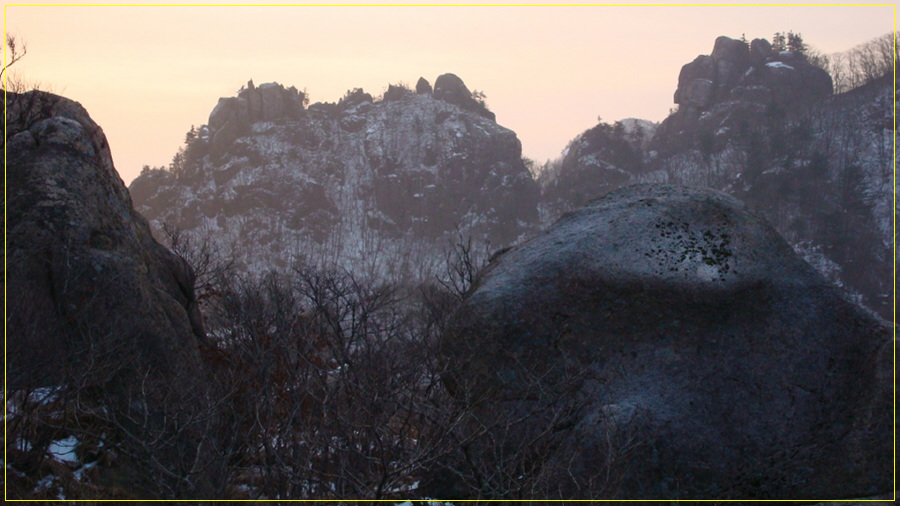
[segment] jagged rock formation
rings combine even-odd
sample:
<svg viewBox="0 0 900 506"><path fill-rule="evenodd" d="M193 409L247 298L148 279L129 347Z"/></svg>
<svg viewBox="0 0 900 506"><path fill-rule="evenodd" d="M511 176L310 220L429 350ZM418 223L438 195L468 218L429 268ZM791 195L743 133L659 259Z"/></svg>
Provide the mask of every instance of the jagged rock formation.
<svg viewBox="0 0 900 506"><path fill-rule="evenodd" d="M754 39L749 46L744 42L721 36L716 40L712 54L698 56L694 61L682 67L674 97L674 103L681 105L683 113L695 116L717 103L729 100L757 101L765 105L776 103L783 105L797 101L810 102L829 96L833 90L831 77L825 71L810 64L803 55L791 51L775 52L766 39Z"/></svg>
<svg viewBox="0 0 900 506"><path fill-rule="evenodd" d="M221 98L209 117L208 128L212 132L210 140L210 151L214 157L219 156L239 137L250 133L251 124L262 121L273 121L285 118L296 119L303 113L305 96L293 87L286 89L273 83L266 83L256 88L251 79L246 88L241 89L237 97Z"/></svg>
<svg viewBox="0 0 900 506"><path fill-rule="evenodd" d="M890 76L850 92L831 96L831 80L824 71L811 65L802 54L787 52L775 53L767 41L755 38L748 48L743 42L720 36L710 56L702 55L683 67L675 94L679 109L658 126L649 143L643 149L612 125L599 125L575 139L561 165L566 169L542 178L546 207L556 216L606 192L634 183L651 182L705 186L731 193L763 213L792 246L827 277L856 295L858 301L889 319L892 313L891 265L893 260L892 193L893 86Z"/></svg>
<svg viewBox="0 0 900 506"><path fill-rule="evenodd" d="M452 464L457 477L471 476L486 495L515 493L517 480L499 481L505 470L527 485L564 498L651 499L812 499L862 497L892 490L892 340L889 326L845 299L841 292L795 254L764 220L733 198L712 190L639 184L613 193L565 216L545 232L495 259L481 274L441 344L448 365L445 380L454 396L472 407L466 462ZM446 483L433 494L454 494ZM511 464L508 455L522 458Z"/></svg>
<svg viewBox="0 0 900 506"><path fill-rule="evenodd" d="M723 146L728 138L746 129L748 123L758 123L763 116L779 109L792 108L817 102L831 95L833 90L832 80L827 72L810 64L802 54L788 51L774 52L766 39L754 39L750 46L741 41L722 36L716 39L711 55L701 55L681 69L673 101L681 107L660 125L661 135L651 148L663 153L696 144L701 137L712 135Z"/></svg>
<svg viewBox="0 0 900 506"><path fill-rule="evenodd" d="M521 160L521 144L513 132L494 123L493 116L471 94L459 78L447 73L438 78L432 94L426 82L418 84L419 94L393 85L379 102L357 88L336 104L314 104L303 110L298 92L270 83L255 88L262 94L259 108L244 97L221 99L195 141L185 150L185 168L175 173L152 170L136 179L129 187L138 209L157 227L165 221L187 230L209 230L236 243L238 249L253 250L246 263L276 267L299 257L324 256L343 259L356 265L388 247L384 244L422 238L438 242L456 229L491 238L496 247L515 240L537 221L538 190ZM423 248L408 245L395 247L398 254ZM257 116L243 111L262 110ZM284 111L267 104L282 104ZM398 258L388 262L399 268Z"/></svg>
<svg viewBox="0 0 900 506"><path fill-rule="evenodd" d="M198 348L206 336L194 296L193 274L188 264L153 240L146 220L133 209L129 194L114 168L105 135L77 102L36 90L23 94L7 93L7 185L6 189L7 271L7 386L12 393L41 387L79 398L72 408L83 417L80 423L102 423L82 409L89 405L102 410L105 425L92 425L90 430L104 431L108 448L125 427L131 438L147 437L146 444L159 452L153 456L174 476L210 450L200 434L185 421L196 415L209 388ZM192 476L193 489L184 489L185 483L173 484L185 497L210 491L212 477L205 471ZM133 490L147 490L155 479L154 466L142 464L142 476L133 483L112 482ZM166 447L154 446L153 438L168 437ZM123 460L138 455L122 451L120 466L127 467ZM131 422L143 415L146 425ZM175 430L170 424L186 424Z"/></svg>

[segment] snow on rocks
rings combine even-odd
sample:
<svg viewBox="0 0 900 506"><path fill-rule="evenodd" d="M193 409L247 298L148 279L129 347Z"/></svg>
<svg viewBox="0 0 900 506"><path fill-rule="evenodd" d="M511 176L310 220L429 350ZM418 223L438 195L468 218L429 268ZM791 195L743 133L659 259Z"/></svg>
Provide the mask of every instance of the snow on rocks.
<svg viewBox="0 0 900 506"><path fill-rule="evenodd" d="M795 68L782 62L778 61L773 61L775 62L770 62L765 64L766 67L780 69L795 70Z"/></svg>

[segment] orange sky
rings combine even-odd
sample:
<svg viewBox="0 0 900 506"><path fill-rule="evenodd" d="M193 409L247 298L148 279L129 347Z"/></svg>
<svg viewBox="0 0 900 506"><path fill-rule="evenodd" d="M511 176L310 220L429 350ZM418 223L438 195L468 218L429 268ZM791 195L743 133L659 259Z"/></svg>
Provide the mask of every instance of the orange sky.
<svg viewBox="0 0 900 506"><path fill-rule="evenodd" d="M336 101L350 88L361 87L375 96L392 83L414 84L422 75L432 83L440 73L453 72L462 78L470 89L483 91L499 123L517 132L526 156L542 161L556 157L572 137L596 124L598 116L609 122L631 116L660 121L669 113L680 67L700 54L709 54L718 35L770 38L775 31L801 32L805 41L825 53L844 50L894 29L894 6L868 7L386 7L89 7L38 6L21 4L5 6L6 31L27 42L28 54L14 69L24 80L81 102L107 134L118 171L127 184L138 174L142 165L167 165L191 126L203 124L220 96L232 96L251 77L257 85L271 80L307 90L312 101Z"/></svg>

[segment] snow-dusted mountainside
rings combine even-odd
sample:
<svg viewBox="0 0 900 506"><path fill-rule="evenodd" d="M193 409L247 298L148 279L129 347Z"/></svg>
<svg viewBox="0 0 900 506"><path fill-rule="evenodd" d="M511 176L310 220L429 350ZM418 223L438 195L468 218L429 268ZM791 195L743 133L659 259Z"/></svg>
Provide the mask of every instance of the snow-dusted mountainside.
<svg viewBox="0 0 900 506"><path fill-rule="evenodd" d="M618 188L636 183L651 182L711 187L732 194L763 214L801 255L829 279L844 287L860 302L878 312L883 318L892 319L891 267L893 259L892 147L894 127L891 109L895 92L890 75L845 93L831 95L831 78L800 54L773 51L767 41L758 38L749 44L720 36L711 55L702 55L682 68L674 98L680 108L660 124L644 148L625 125L599 124L572 141L558 173L541 178L546 208L561 213Z"/></svg>
<svg viewBox="0 0 900 506"><path fill-rule="evenodd" d="M239 261L251 269L284 267L296 261L343 265L365 274L408 273L417 269L425 274L450 235L461 233L488 241L496 248L511 243L536 224L539 191L521 159L521 145L515 133L495 123L493 116L456 76L447 73L436 80L434 89L421 79L416 92L392 85L379 101L358 89L348 93L338 104L319 103L304 107L304 94L273 83L243 89L237 97L220 99L206 124L188 142L173 170L147 170L129 186L135 205L157 231L165 224L215 237L225 247L233 248Z"/></svg>
<svg viewBox="0 0 900 506"><path fill-rule="evenodd" d="M612 124L601 123L582 133L570 142L556 173L548 172L539 177L542 187L542 199L550 217L556 217L567 211L577 209L592 199L633 182L636 176L644 170L643 154L654 137L658 124L645 120L629 118Z"/></svg>

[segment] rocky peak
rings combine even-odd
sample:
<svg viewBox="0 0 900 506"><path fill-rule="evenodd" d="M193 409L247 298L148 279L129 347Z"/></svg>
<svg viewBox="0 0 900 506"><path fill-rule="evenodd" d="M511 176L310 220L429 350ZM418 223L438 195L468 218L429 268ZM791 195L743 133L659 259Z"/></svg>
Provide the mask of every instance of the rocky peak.
<svg viewBox="0 0 900 506"><path fill-rule="evenodd" d="M758 67L764 64L773 54L772 45L765 39L752 39L750 46L750 57L751 63L754 67Z"/></svg>
<svg viewBox="0 0 900 506"><path fill-rule="evenodd" d="M475 99L472 94L461 79L456 75L448 73L439 76L435 82L433 93L434 97L436 98L458 106L465 110L473 112L494 121L496 116L486 108L484 104Z"/></svg>
<svg viewBox="0 0 900 506"><path fill-rule="evenodd" d="M273 121L285 118L298 119L304 111L305 94L292 87L286 89L278 83L265 83L257 87L250 80L247 87L240 89L237 97L220 98L217 104L208 117L208 125L211 142L211 152L215 155L220 155L236 138L249 132L252 124L262 121Z"/></svg>
<svg viewBox="0 0 900 506"><path fill-rule="evenodd" d="M430 94L434 92L430 84L424 77L420 77L416 85L416 92L419 94Z"/></svg>
<svg viewBox="0 0 900 506"><path fill-rule="evenodd" d="M716 39L711 55L699 55L694 61L682 67L673 101L681 106L682 114L695 118L716 103L731 100L742 100L768 104L794 104L798 101L805 103L828 96L833 90L831 79L827 72L810 64L802 54L787 52L774 53L770 43L764 39L755 39L749 46L743 41L721 36Z"/></svg>
<svg viewBox="0 0 900 506"><path fill-rule="evenodd" d="M711 55L702 55L682 67L674 97L679 109L661 124L650 150L665 155L691 148L699 148L707 152L721 150L733 136L746 131L749 125L764 124L768 118L798 110L827 98L833 93L832 79L827 72L809 63L804 54L787 51L776 52L766 39L755 39L751 44L721 36L716 41Z"/></svg>

